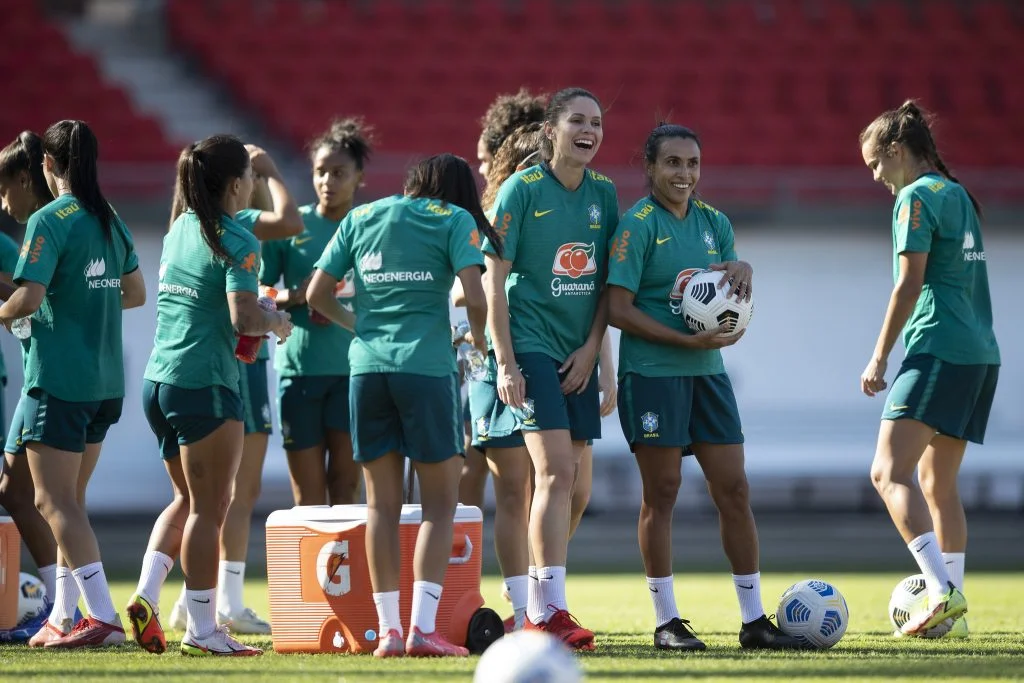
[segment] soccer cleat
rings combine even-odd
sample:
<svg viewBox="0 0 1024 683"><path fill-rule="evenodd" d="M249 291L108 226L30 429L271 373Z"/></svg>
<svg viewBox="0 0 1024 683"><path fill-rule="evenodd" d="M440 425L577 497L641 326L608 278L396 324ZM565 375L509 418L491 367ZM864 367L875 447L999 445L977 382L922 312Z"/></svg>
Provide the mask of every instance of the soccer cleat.
<svg viewBox="0 0 1024 683"><path fill-rule="evenodd" d="M380 639L378 646L373 653L374 657L380 658L399 657L406 655L405 643L401 632L396 629L390 629L387 634Z"/></svg>
<svg viewBox="0 0 1024 683"><path fill-rule="evenodd" d="M559 609L554 612L548 621L532 625L538 629L543 630L559 638L565 644L574 650L589 651L594 650L594 633L582 627L578 621L566 610Z"/></svg>
<svg viewBox="0 0 1024 683"><path fill-rule="evenodd" d="M406 655L410 657L441 657L445 656L464 657L468 656L469 652L467 648L452 644L443 638L437 631L427 634L422 633L418 627L413 626L406 642Z"/></svg>
<svg viewBox="0 0 1024 683"><path fill-rule="evenodd" d="M128 619L132 629L135 641L145 650L153 654L161 654L166 651L167 646L165 634L159 620L158 610L154 609L147 599L136 592L132 597L126 608Z"/></svg>
<svg viewBox="0 0 1024 683"><path fill-rule="evenodd" d="M677 617L657 628L654 634L654 644L657 649L689 651L705 651L706 646L689 627L689 621Z"/></svg>
<svg viewBox="0 0 1024 683"><path fill-rule="evenodd" d="M187 609L185 603L178 599L174 604L171 611L168 626L172 629L179 631L185 631L187 628Z"/></svg>
<svg viewBox="0 0 1024 683"><path fill-rule="evenodd" d="M119 618L115 614L115 623L107 623L90 616L79 621L69 633L61 638L46 642L44 648L58 648L71 649L122 645L126 640L126 635Z"/></svg>
<svg viewBox="0 0 1024 683"><path fill-rule="evenodd" d="M28 647L44 647L46 643L64 638L72 630L72 624L70 619L64 619L62 622L62 628L55 626L48 621L28 640Z"/></svg>
<svg viewBox="0 0 1024 683"><path fill-rule="evenodd" d="M207 636L199 637L186 633L181 642L180 648L182 655L195 656L256 656L264 654L261 649L248 646L238 641L231 636L227 628L221 625Z"/></svg>
<svg viewBox="0 0 1024 683"><path fill-rule="evenodd" d="M969 631L966 616L962 616L954 620L951 628L945 637L951 639L965 639L969 638Z"/></svg>
<svg viewBox="0 0 1024 683"><path fill-rule="evenodd" d="M271 635L271 624L261 618L251 608L243 608L242 612L231 616L218 612L217 617L218 625L228 626L232 633L258 635Z"/></svg>
<svg viewBox="0 0 1024 683"><path fill-rule="evenodd" d="M965 596L950 582L948 589L939 602L927 609L913 615L902 625L901 630L905 635L921 635L948 619L956 619L966 613L968 606Z"/></svg>
<svg viewBox="0 0 1024 683"><path fill-rule="evenodd" d="M801 641L782 632L775 623L764 614L756 620L743 624L739 633L739 641L742 649L802 649L806 647Z"/></svg>

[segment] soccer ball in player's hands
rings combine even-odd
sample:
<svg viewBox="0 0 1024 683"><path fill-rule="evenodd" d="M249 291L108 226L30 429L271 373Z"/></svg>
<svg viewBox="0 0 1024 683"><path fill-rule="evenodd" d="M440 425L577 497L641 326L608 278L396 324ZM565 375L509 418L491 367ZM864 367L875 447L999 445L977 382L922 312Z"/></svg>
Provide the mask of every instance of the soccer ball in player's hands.
<svg viewBox="0 0 1024 683"><path fill-rule="evenodd" d="M720 271L704 270L693 275L686 284L683 293L682 315L687 326L695 332L703 332L724 327L723 336L734 336L746 329L752 316L753 298L740 298L735 294L727 297L728 287L718 288L724 274Z"/></svg>

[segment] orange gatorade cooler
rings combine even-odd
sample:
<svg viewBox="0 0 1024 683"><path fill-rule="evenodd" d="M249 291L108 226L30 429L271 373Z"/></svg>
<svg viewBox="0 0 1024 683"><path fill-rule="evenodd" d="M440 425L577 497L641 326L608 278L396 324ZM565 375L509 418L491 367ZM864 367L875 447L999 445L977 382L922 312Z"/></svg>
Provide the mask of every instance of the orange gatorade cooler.
<svg viewBox="0 0 1024 683"><path fill-rule="evenodd" d="M17 626L19 602L20 560L20 535L12 518L0 515L0 629L6 630Z"/></svg>
<svg viewBox="0 0 1024 683"><path fill-rule="evenodd" d="M278 653L370 653L377 647L378 623L365 551L367 505L341 505L333 506L301 506L273 512L266 521L267 570L273 645ZM459 505L456 511L451 555L436 619L437 628L451 642L479 653L504 633L501 620L494 611L485 608L480 589L482 534L482 514L478 507ZM413 574L412 560L421 518L420 505L404 505L401 513L400 542L401 551L400 606L403 627L407 632L411 610Z"/></svg>

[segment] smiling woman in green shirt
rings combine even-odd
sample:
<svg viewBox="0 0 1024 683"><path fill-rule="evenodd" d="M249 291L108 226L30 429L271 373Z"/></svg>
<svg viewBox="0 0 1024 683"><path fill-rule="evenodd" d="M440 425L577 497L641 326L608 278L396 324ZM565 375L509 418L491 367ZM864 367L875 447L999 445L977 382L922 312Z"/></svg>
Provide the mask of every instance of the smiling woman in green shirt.
<svg viewBox="0 0 1024 683"><path fill-rule="evenodd" d="M19 288L0 309L0 320L8 328L14 320L31 315L31 335L26 346L24 390L18 407L23 420L21 435L36 491L36 500L83 595L89 615L69 632L48 622L41 632L48 647L78 648L124 643L125 634L111 600L96 539L84 508L85 488L97 461L106 431L120 419L124 390L122 343L122 309L140 306L145 302L145 287L129 231L104 198L97 181L98 142L85 122L66 120L51 125L43 137L43 168L49 189L57 198L30 216L25 242L13 279Z"/></svg>

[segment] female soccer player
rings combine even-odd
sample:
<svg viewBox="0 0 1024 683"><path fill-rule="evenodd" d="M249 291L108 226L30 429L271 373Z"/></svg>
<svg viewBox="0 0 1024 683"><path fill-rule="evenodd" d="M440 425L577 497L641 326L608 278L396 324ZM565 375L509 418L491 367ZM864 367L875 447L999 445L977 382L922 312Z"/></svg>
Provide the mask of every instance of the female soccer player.
<svg viewBox="0 0 1024 683"><path fill-rule="evenodd" d="M260 347L256 363L238 362L240 384L239 391L243 406L244 441L242 455L232 488L231 498L221 532L221 550L217 586L217 622L228 627L235 634L270 634L270 624L244 604L245 564L253 509L259 497L264 460L272 427L267 374L268 344ZM235 220L262 241L284 239L300 233L304 226L297 206L287 189L274 161L262 148L247 144L253 175L253 192L246 208L236 214ZM179 631L187 628L186 589L184 584L171 612L169 625ZM172 226L184 209L184 201L177 187L171 218ZM157 558L158 566L173 566L173 558ZM180 498L177 503L187 509L188 501Z"/></svg>
<svg viewBox="0 0 1024 683"><path fill-rule="evenodd" d="M295 505L350 504L358 502L361 472L353 460L349 420L349 372L348 351L353 334L310 310L304 294L317 262L342 219L351 211L371 150L368 130L360 119L337 120L310 145L314 185L318 201L300 209L305 230L293 239L265 243L260 274L261 283L274 286L282 277L285 285L279 290L278 307L292 311L295 333L276 355L275 366L279 376L279 403L284 447L287 454ZM346 273L338 294L350 308L354 290L351 273Z"/></svg>
<svg viewBox="0 0 1024 683"><path fill-rule="evenodd" d="M603 140L602 109L594 95L577 87L557 92L550 100L544 117L544 162L514 175L501 186L494 208L496 231L506 243L503 258L488 242L483 247L488 260L488 324L495 356L498 395L501 401L487 429L491 438L522 431L535 471L535 490L530 515L530 541L535 556L543 612L529 614L527 628L537 627L556 635L573 648L592 649L593 633L581 627L568 612L565 596L565 570L569 528L569 503L582 452L588 440L600 437L600 409L595 366L607 324L603 295L610 238L619 218L614 186L608 178L587 168Z"/></svg>
<svg viewBox="0 0 1024 683"><path fill-rule="evenodd" d="M685 127L662 123L651 132L643 149L650 194L626 211L616 233L609 264L609 315L611 324L621 329L619 412L622 429L639 465L644 490L637 533L655 611L655 648L699 651L706 648L680 616L674 598L671 539L672 517L681 481L681 461L685 450L698 458L720 518L723 547L730 562L743 624L738 637L743 648L787 648L799 645L766 617L761 600L757 530L749 504L741 426L736 400L719 349L736 343L743 334L723 338L719 329L693 334L681 318L682 292L689 277L703 269L723 270L723 285L731 281L729 295L751 296L752 268L736 256L732 226L725 214L693 197L701 172L701 147L698 135Z"/></svg>
<svg viewBox="0 0 1024 683"><path fill-rule="evenodd" d="M912 101L880 115L860 135L862 156L877 182L882 182L896 197L893 218L894 272L895 285L871 359L861 376L861 390L870 397L886 389L887 360L902 330L907 355L888 393L871 472L872 481L926 579L930 605L911 617L901 629L906 635L920 635L948 619L955 620L953 634L965 636L967 603L962 591L967 532L965 515L957 490L957 477L968 441L982 444L998 379L1000 355L993 329L993 320L978 201L954 178L938 153L926 114ZM919 467L920 489L914 480L914 471Z"/></svg>
<svg viewBox="0 0 1024 683"><path fill-rule="evenodd" d="M356 460L362 464L367 490L368 510L366 548L381 637L375 656L467 656L467 649L448 643L434 627L451 546L462 455L459 402L455 361L452 351L447 302L455 276L462 280L467 299L467 311L477 348L482 350L486 308L481 281L480 232L493 236L480 208L473 175L465 160L445 153L423 161L410 171L403 196L386 198L354 210L344 220L318 263L308 290L309 303L324 316L342 326L351 326L353 317L335 297L335 286L355 269L355 338L350 347L352 434ZM399 618L399 525L403 499L404 458L410 458L421 488L422 520L413 561L414 575L411 622L406 643Z"/></svg>
<svg viewBox="0 0 1024 683"><path fill-rule="evenodd" d="M239 393L239 370L234 354L235 335L260 336L272 331L283 341L292 330L287 312L262 310L257 301L258 242L251 232L232 219L247 203L253 190L249 152L236 137L216 135L185 148L178 160L178 185L188 211L179 216L165 238L161 257L156 334L143 385L143 407L158 442L176 497L157 520L143 566L142 589L133 596L127 608L136 641L149 652L160 653L167 647L156 609L161 585L179 548L186 577L188 624L181 646L182 654L242 656L262 653L238 642L217 621L216 587L221 530L243 444L243 410ZM187 511L179 502L182 498L190 503Z"/></svg>
<svg viewBox="0 0 1024 683"><path fill-rule="evenodd" d="M106 201L97 182L98 143L85 122L66 120L50 125L43 137L43 172L51 193L57 198L30 216L23 249L13 278L19 287L0 308L0 321L9 328L14 320L31 315L31 333L25 348L25 383L19 404L20 442L25 448L35 490L35 499L85 600L88 615L67 632L64 624L55 625L48 621L33 640L48 647L72 648L120 644L126 637L112 603L98 547L84 507L85 491L107 431L120 417L124 392L122 345L122 309L140 306L145 302L145 287L129 231Z"/></svg>

